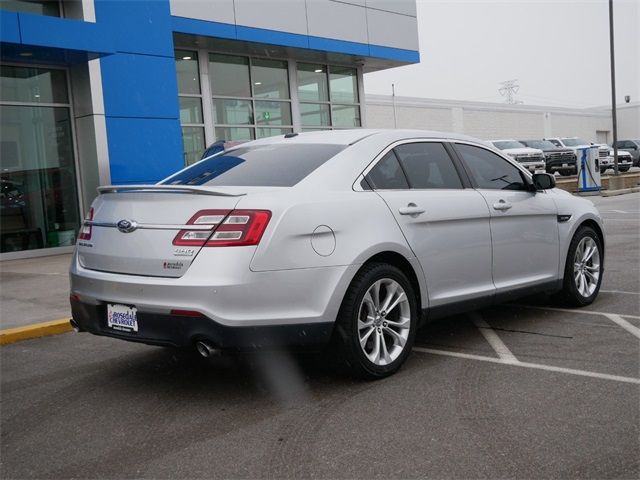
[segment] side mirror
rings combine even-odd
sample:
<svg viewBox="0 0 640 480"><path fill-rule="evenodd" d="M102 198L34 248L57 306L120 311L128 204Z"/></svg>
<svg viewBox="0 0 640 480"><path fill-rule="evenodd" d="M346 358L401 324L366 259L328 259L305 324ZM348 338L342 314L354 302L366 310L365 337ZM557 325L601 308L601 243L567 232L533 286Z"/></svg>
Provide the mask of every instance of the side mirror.
<svg viewBox="0 0 640 480"><path fill-rule="evenodd" d="M545 190L555 188L556 185L555 178L553 175L546 173L537 173L532 175L532 180L536 190Z"/></svg>

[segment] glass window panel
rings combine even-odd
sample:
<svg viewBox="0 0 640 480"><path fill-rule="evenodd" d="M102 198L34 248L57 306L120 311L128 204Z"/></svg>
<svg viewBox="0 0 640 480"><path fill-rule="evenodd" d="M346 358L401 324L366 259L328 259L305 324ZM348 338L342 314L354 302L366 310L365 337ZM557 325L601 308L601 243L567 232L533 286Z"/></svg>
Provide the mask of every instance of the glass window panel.
<svg viewBox="0 0 640 480"><path fill-rule="evenodd" d="M289 89L287 63L286 61L258 59L252 60L252 73L251 78L253 82L254 96L257 98L267 98L286 99L290 98Z"/></svg>
<svg viewBox="0 0 640 480"><path fill-rule="evenodd" d="M358 96L357 73L356 69L339 67L330 67L330 80L331 102L352 103L358 103Z"/></svg>
<svg viewBox="0 0 640 480"><path fill-rule="evenodd" d="M183 155L185 165L190 165L200 160L205 149L205 136L203 127L182 127Z"/></svg>
<svg viewBox="0 0 640 480"><path fill-rule="evenodd" d="M463 161L470 171L479 189L526 190L527 188L520 170L501 157L485 149L478 147L465 144L456 144L456 149L461 156Z"/></svg>
<svg viewBox="0 0 640 480"><path fill-rule="evenodd" d="M361 125L360 118L360 110L359 106L343 105L332 105L332 119L334 127L358 127Z"/></svg>
<svg viewBox="0 0 640 480"><path fill-rule="evenodd" d="M217 140L234 141L238 141L253 140L255 135L253 128L231 127L219 127L215 129L215 135Z"/></svg>
<svg viewBox="0 0 640 480"><path fill-rule="evenodd" d="M28 67L20 67L4 65L0 67L0 100L20 102L51 103L69 103L67 93L66 75L64 70Z"/></svg>
<svg viewBox="0 0 640 480"><path fill-rule="evenodd" d="M384 156L372 169L366 176L367 183L374 189L408 189L409 185L395 154L392 150Z"/></svg>
<svg viewBox="0 0 640 480"><path fill-rule="evenodd" d="M255 101L256 117L256 123L266 125L292 125L291 108L290 103L286 102Z"/></svg>
<svg viewBox="0 0 640 480"><path fill-rule="evenodd" d="M178 92L182 94L200 94L200 86L198 66L197 56L197 52L193 51L180 50L176 50L175 53L178 88Z"/></svg>
<svg viewBox="0 0 640 480"><path fill-rule="evenodd" d="M298 80L298 96L300 101L329 101L326 66L322 65L304 64L298 64L297 68Z"/></svg>
<svg viewBox="0 0 640 480"><path fill-rule="evenodd" d="M284 135L284 134L292 132L292 128L257 128L257 138L262 138L274 136Z"/></svg>
<svg viewBox="0 0 640 480"><path fill-rule="evenodd" d="M200 98L188 97L179 97L180 109L180 120L182 124L193 123L203 123L202 109L201 102Z"/></svg>
<svg viewBox="0 0 640 480"><path fill-rule="evenodd" d="M69 109L65 107L13 106L0 106L0 251L4 252L73 245L79 224L79 216L76 177Z"/></svg>
<svg viewBox="0 0 640 480"><path fill-rule="evenodd" d="M330 124L329 105L325 104L310 104L302 103L300 106L301 122L303 126L329 126Z"/></svg>
<svg viewBox="0 0 640 480"><path fill-rule="evenodd" d="M442 144L438 143L412 143L398 146L394 149L408 178L411 188L422 189L462 189L461 181L450 157Z"/></svg>
<svg viewBox="0 0 640 480"><path fill-rule="evenodd" d="M59 2L54 0L2 0L0 3L0 7L2 10L6 10L14 12L26 13L59 17L60 13Z"/></svg>
<svg viewBox="0 0 640 480"><path fill-rule="evenodd" d="M241 97L250 97L251 93L249 71L249 63L248 58L244 57L216 54L210 54L209 58L210 80L212 93L216 96Z"/></svg>
<svg viewBox="0 0 640 480"><path fill-rule="evenodd" d="M244 125L253 124L252 102L247 100L225 99L214 99L214 123L219 124L227 124Z"/></svg>

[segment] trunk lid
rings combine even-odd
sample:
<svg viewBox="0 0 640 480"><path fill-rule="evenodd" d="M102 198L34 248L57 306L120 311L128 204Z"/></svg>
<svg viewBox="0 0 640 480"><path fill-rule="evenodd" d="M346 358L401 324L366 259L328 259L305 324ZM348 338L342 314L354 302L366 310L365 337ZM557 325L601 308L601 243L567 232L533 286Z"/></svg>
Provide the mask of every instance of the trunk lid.
<svg viewBox="0 0 640 480"><path fill-rule="evenodd" d="M93 220L90 239L79 238L77 245L78 258L81 265L88 269L116 273L163 277L180 277L186 272L202 247L198 246L177 246L173 244L174 238L199 210L233 210L244 194L237 189L223 188L209 189L205 187L174 187L159 185L142 187L128 186L99 188L101 194L93 204ZM192 228L212 229L214 226L198 225ZM123 220L129 222L129 229L126 223L117 224Z"/></svg>

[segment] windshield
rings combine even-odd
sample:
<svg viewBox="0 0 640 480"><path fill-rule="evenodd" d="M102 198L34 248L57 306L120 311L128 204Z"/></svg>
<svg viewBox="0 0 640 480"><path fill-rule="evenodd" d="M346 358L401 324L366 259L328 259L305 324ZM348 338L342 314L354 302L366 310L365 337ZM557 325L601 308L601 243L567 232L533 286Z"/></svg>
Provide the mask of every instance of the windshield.
<svg viewBox="0 0 640 480"><path fill-rule="evenodd" d="M541 149L542 150L555 149L557 145L555 145L549 141L545 140L527 140L525 141L521 141L521 144L522 143L528 147L533 148Z"/></svg>
<svg viewBox="0 0 640 480"><path fill-rule="evenodd" d="M492 142L494 146L501 150L510 149L520 148L524 148L526 146L521 143L517 141L496 141Z"/></svg>
<svg viewBox="0 0 640 480"><path fill-rule="evenodd" d="M588 145L591 144L587 141L583 139L579 138L563 138L562 141L566 146L575 146Z"/></svg>
<svg viewBox="0 0 640 480"><path fill-rule="evenodd" d="M276 144L242 147L206 158L164 180L160 184L175 185L223 186L265 186L288 187L296 184L328 160L344 149L346 145L320 144Z"/></svg>

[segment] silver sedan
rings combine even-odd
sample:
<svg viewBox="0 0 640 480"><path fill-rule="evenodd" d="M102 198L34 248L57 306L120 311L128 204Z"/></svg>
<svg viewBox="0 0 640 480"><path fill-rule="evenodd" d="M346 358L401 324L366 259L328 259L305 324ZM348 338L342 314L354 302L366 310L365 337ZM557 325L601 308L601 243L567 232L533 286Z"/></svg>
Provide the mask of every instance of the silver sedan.
<svg viewBox="0 0 640 480"><path fill-rule="evenodd" d="M101 186L81 230L71 268L71 300L74 326L81 331L155 345L196 348L205 357L217 350L331 345L343 365L359 377L380 378L397 371L410 353L417 328L424 321L538 292L556 293L573 306L587 305L596 298L602 280L605 238L601 218L591 202L556 189L552 175L531 174L505 154L473 138L438 132L360 129L279 136L239 145L189 166L155 185Z"/></svg>

